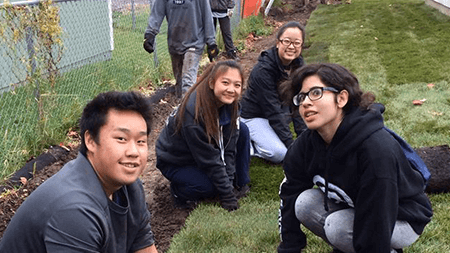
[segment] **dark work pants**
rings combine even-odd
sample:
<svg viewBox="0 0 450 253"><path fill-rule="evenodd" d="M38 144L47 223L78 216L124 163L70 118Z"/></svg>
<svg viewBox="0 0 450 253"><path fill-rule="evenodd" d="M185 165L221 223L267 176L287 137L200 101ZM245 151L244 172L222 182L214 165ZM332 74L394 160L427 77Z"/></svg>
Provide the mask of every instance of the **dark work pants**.
<svg viewBox="0 0 450 253"><path fill-rule="evenodd" d="M162 171L162 173L171 183L172 191L182 200L199 200L214 197L217 195L217 191L211 180L209 178L204 171L195 166L181 166L172 167ZM235 164L236 170L233 186L242 187L250 182L249 172L250 154L250 137L248 128L242 121L240 123L239 137L237 143L237 152Z"/></svg>
<svg viewBox="0 0 450 253"><path fill-rule="evenodd" d="M227 16L223 18L213 18L214 20L214 27L216 28L217 21L218 19L225 47L226 52L228 52L235 49L233 42L231 30L230 18Z"/></svg>
<svg viewBox="0 0 450 253"><path fill-rule="evenodd" d="M250 158L250 135L249 130L245 123L240 120L240 126L239 137L237 142L236 165L235 186L240 187L244 186L250 182L249 170Z"/></svg>

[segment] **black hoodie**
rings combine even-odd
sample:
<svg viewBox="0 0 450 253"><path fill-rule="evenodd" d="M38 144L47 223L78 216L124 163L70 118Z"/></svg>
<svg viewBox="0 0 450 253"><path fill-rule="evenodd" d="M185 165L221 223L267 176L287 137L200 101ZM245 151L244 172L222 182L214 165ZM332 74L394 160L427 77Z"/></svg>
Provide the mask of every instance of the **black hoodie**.
<svg viewBox="0 0 450 253"><path fill-rule="evenodd" d="M307 130L298 138L287 152L284 162L285 177L280 188L281 205L280 210L280 228L282 240L277 252L298 252L306 246L306 238L295 215L294 204L299 194L317 184L330 194L340 192L341 201L355 208L355 215L353 244L355 251L367 253L374 252L389 252L392 233L396 220L407 221L417 234L421 234L426 224L431 220L432 214L431 204L424 192L424 181L421 174L411 167L398 143L384 128L382 115L379 108L375 108L365 111L356 109L346 114L328 148L318 133L313 130ZM318 179L323 179L321 183L313 182L313 178Z"/></svg>
<svg viewBox="0 0 450 253"><path fill-rule="evenodd" d="M280 83L287 80L289 76L287 71L289 68L291 72L298 68L303 66L304 62L301 56L291 62L290 66L283 66L279 57L277 47L272 48L262 52L258 59L258 62L252 70L248 82L248 88L243 96L241 103L241 117L246 119L257 118L261 118L268 119L271 126L281 141L288 147L292 144L293 140L292 134L289 127L290 117L288 107L283 105L278 90Z"/></svg>
<svg viewBox="0 0 450 253"><path fill-rule="evenodd" d="M238 122L231 122L231 105L223 105L219 110L219 125L223 142L222 148L218 140L213 140L213 143L209 143L205 128L203 122L197 124L194 119L195 111L195 104L197 92L193 92L190 96L184 115L184 121L180 133L175 133L176 123L176 110L169 117L167 125L160 134L156 143L157 168L162 171L172 167L181 167L194 166L205 172L212 182L218 191L220 196L226 196L233 195L233 182L235 171L235 166L236 144L239 134L237 126L232 129L232 124L238 124Z"/></svg>

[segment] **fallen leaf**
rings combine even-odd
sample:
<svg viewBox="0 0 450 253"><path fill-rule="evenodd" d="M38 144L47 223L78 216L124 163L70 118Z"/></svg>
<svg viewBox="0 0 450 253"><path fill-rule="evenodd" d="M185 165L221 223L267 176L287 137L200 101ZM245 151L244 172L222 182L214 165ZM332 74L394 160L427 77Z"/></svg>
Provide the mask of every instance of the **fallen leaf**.
<svg viewBox="0 0 450 253"><path fill-rule="evenodd" d="M441 116L444 114L442 112L430 111L427 112L434 116Z"/></svg>
<svg viewBox="0 0 450 253"><path fill-rule="evenodd" d="M76 131L71 130L68 132L68 136L71 137L77 137L78 136L78 132Z"/></svg>
<svg viewBox="0 0 450 253"><path fill-rule="evenodd" d="M59 146L69 152L71 150L69 148L64 145L61 145Z"/></svg>
<svg viewBox="0 0 450 253"><path fill-rule="evenodd" d="M24 177L20 177L20 180L23 185L26 185L27 181L28 180Z"/></svg>
<svg viewBox="0 0 450 253"><path fill-rule="evenodd" d="M412 101L413 105L422 105L426 100L427 99L423 99L421 100L414 100Z"/></svg>

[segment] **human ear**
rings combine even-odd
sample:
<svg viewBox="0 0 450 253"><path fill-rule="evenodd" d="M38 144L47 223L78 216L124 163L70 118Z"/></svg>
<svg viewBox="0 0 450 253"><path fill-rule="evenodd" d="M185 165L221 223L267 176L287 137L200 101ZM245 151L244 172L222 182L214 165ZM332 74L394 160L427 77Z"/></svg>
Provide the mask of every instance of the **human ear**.
<svg viewBox="0 0 450 253"><path fill-rule="evenodd" d="M348 102L349 96L349 94L347 90L342 90L337 96L337 104L339 108L343 108Z"/></svg>
<svg viewBox="0 0 450 253"><path fill-rule="evenodd" d="M89 132L90 131L85 131L84 136L85 146L86 144L87 150L88 152L92 152L97 144L92 136Z"/></svg>

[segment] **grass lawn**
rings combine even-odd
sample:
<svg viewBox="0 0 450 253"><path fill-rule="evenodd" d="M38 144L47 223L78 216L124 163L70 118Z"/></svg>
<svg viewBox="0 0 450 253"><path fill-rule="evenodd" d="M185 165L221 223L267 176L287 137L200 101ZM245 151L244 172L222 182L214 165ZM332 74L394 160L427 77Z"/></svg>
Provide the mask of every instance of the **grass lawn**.
<svg viewBox="0 0 450 253"><path fill-rule="evenodd" d="M39 116L38 108L34 94L34 85L28 85L16 88L13 92L1 94L0 105L0 128L2 132L2 139L0 143L0 181L7 179L10 175L19 169L32 156L37 156L49 146L66 141L67 137L67 131L77 125L78 118L85 104L99 93L110 90L130 90L151 85L160 86L163 80L169 80L173 78L170 58L167 46L167 33L161 32L156 39L156 52L150 56L142 47L142 43L147 22L149 10L139 10L136 14L136 28L132 30L132 21L131 14L122 15L116 12L114 14L114 35L115 49L112 53L113 57L109 60L86 65L64 73L59 77L54 87L50 89L48 84L43 80L39 83L41 96L43 116ZM163 22L160 30L167 31L167 23ZM155 53L157 57L158 66L155 63Z"/></svg>

